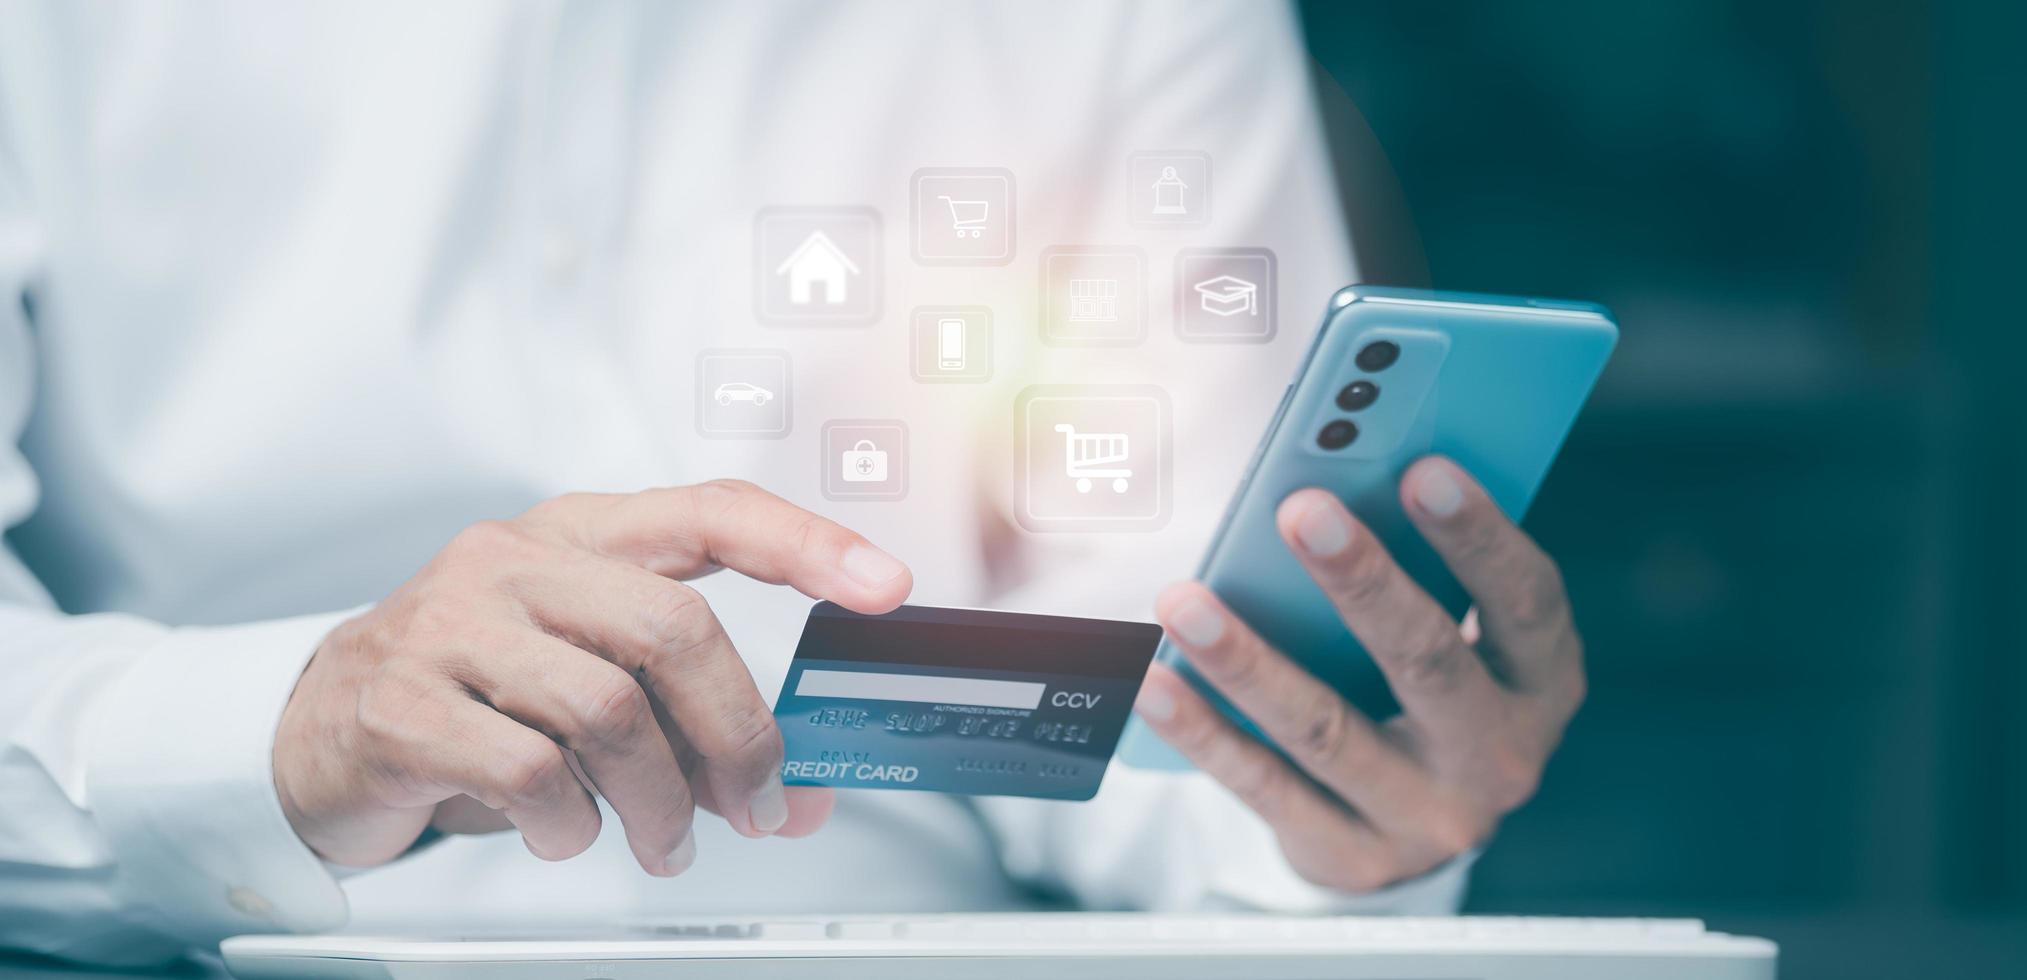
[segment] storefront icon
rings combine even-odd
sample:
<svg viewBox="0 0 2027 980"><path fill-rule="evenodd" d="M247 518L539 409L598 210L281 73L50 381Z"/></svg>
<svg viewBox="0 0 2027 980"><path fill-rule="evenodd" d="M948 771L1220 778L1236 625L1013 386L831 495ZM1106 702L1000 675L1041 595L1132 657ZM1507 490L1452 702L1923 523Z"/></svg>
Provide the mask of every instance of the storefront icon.
<svg viewBox="0 0 2027 980"><path fill-rule="evenodd" d="M1147 326L1145 256L1137 247L1064 245L1045 248L1041 256L1039 306L1042 343L1054 346L1124 346L1138 344L1144 339Z"/></svg>
<svg viewBox="0 0 2027 980"><path fill-rule="evenodd" d="M1117 306L1119 282L1115 279L1088 279L1072 279L1069 284L1069 303L1068 320L1073 323L1105 323L1114 322L1118 319Z"/></svg>

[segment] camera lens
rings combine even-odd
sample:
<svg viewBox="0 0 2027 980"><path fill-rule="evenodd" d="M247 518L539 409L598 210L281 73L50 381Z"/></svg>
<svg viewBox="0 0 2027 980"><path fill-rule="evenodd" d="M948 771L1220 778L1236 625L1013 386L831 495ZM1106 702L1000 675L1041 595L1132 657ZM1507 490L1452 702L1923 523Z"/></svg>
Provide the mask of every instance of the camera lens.
<svg viewBox="0 0 2027 980"><path fill-rule="evenodd" d="M1399 354L1399 346L1389 341L1377 341L1366 346L1356 355L1355 362L1360 369L1369 372L1380 372L1395 363Z"/></svg>
<svg viewBox="0 0 2027 980"><path fill-rule="evenodd" d="M1378 386L1368 381L1360 380L1349 384L1337 394L1336 403L1340 409L1349 412L1359 411L1373 404L1379 393Z"/></svg>
<svg viewBox="0 0 2027 980"><path fill-rule="evenodd" d="M1351 421L1339 419L1331 421L1323 427L1317 438L1318 445L1327 450L1339 450L1349 445L1357 438L1358 429Z"/></svg>

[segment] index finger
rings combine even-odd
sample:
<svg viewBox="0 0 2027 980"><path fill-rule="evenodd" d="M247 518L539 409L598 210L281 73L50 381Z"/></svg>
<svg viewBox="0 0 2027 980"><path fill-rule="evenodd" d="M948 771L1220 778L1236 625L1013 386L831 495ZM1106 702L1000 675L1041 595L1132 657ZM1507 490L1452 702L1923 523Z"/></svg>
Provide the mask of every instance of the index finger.
<svg viewBox="0 0 2027 980"><path fill-rule="evenodd" d="M1379 666L1405 713L1427 725L1433 735L1468 745L1479 740L1488 719L1498 717L1503 693L1476 652L1464 644L1458 624L1400 567L1372 531L1356 519L1332 492L1310 487L1287 496L1275 515L1283 538L1336 609L1346 626Z"/></svg>
<svg viewBox="0 0 2027 980"><path fill-rule="evenodd" d="M1308 774L1378 824L1398 826L1410 822L1427 807L1425 782L1410 759L1383 738L1374 724L1334 690L1274 649L1201 583L1187 582L1169 586L1157 599L1156 618L1199 675L1227 699ZM1207 747L1188 743L1191 734L1209 738L1207 731L1155 724L1155 729L1200 766ZM1240 793L1258 810L1264 793ZM1251 762L1207 770L1213 773L1250 766ZM1147 683L1155 683L1152 669Z"/></svg>
<svg viewBox="0 0 2027 980"><path fill-rule="evenodd" d="M762 836L780 829L789 815L780 776L783 753L781 735L744 662L706 601L694 589L625 563L579 551L561 550L561 555L533 574L542 577L521 599L527 613L541 628L582 648L600 653L645 684L683 737L683 746L700 756L704 779L720 812L742 835Z"/></svg>
<svg viewBox="0 0 2027 980"><path fill-rule="evenodd" d="M629 495L572 495L537 507L528 518L563 535L576 546L675 578L691 578L721 566L770 584L787 584L813 598L831 600L853 611L872 614L889 611L902 602L912 588L912 575L906 565L854 532L742 480L719 480L690 486L651 490Z"/></svg>
<svg viewBox="0 0 2027 980"><path fill-rule="evenodd" d="M1494 661L1503 677L1522 691L1558 691L1581 665L1572 614L1559 570L1553 561L1503 513L1481 486L1452 461L1441 457L1426 457L1409 468L1400 487L1405 509L1424 537L1474 599Z"/></svg>

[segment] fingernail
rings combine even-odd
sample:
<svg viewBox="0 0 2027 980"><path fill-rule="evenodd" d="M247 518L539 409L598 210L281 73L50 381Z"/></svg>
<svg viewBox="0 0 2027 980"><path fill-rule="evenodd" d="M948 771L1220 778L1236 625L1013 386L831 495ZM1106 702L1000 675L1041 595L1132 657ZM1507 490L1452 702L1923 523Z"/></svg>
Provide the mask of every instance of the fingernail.
<svg viewBox="0 0 2027 980"><path fill-rule="evenodd" d="M906 570L905 565L897 559L875 548L865 545L855 545L843 556L842 567L846 574L863 587L878 588L891 582Z"/></svg>
<svg viewBox="0 0 2027 980"><path fill-rule="evenodd" d="M1318 557L1330 557L1342 552L1350 543L1350 528L1333 507L1319 503L1311 508L1299 518L1296 527L1297 538L1305 550Z"/></svg>
<svg viewBox="0 0 2027 980"><path fill-rule="evenodd" d="M772 778L754 795L749 808L750 819L756 830L769 835L785 824L790 814L782 782L777 778Z"/></svg>
<svg viewBox="0 0 2027 980"><path fill-rule="evenodd" d="M1189 644L1198 647L1206 647L1216 643L1221 637L1225 629L1224 618L1221 613L1202 600L1190 600L1174 612L1170 618L1170 627Z"/></svg>
<svg viewBox="0 0 2027 980"><path fill-rule="evenodd" d="M1452 516L1461 508L1464 500L1463 489L1447 467L1440 465L1427 465L1419 473L1414 492L1417 503L1426 511L1435 517L1446 518Z"/></svg>
<svg viewBox="0 0 2027 980"><path fill-rule="evenodd" d="M1135 702L1135 707L1138 712L1152 721L1161 722L1166 721L1173 717L1176 707L1175 701L1169 693L1157 686L1144 683Z"/></svg>
<svg viewBox="0 0 2027 980"><path fill-rule="evenodd" d="M696 854L696 843L693 829L687 831L678 846L667 855L662 864L662 874L669 876L676 876L687 870L694 862Z"/></svg>

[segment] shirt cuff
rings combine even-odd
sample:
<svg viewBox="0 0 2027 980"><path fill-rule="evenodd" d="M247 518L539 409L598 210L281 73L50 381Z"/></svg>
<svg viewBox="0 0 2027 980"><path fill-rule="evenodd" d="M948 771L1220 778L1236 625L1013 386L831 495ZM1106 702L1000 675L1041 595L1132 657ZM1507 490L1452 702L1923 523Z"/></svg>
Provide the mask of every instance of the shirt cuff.
<svg viewBox="0 0 2027 980"><path fill-rule="evenodd" d="M164 930L195 945L211 947L230 935L282 931L327 931L341 926L349 916L343 892L317 856L299 839L283 813L272 774L272 748L280 716L306 663L332 628L353 613L347 612L229 627L178 629L136 661L97 707L87 765L88 804L106 836L118 869L116 886L125 902L152 910Z"/></svg>

